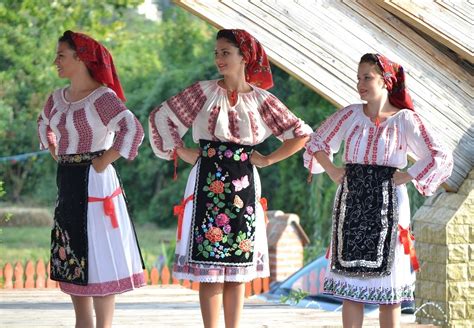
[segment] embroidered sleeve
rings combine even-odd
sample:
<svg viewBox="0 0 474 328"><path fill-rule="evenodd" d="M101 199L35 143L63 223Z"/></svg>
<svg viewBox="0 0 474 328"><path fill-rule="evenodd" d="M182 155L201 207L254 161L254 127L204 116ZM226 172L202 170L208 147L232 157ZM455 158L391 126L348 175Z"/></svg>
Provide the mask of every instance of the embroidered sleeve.
<svg viewBox="0 0 474 328"><path fill-rule="evenodd" d="M152 148L156 156L168 160L172 159L173 150L178 147L182 147L183 143L182 138L187 131L192 125L196 117L203 107L207 99L199 82L197 82L164 102L152 111L149 116L149 137Z"/></svg>
<svg viewBox="0 0 474 328"><path fill-rule="evenodd" d="M302 120L297 117L277 98L273 94L268 94L263 102L259 107L259 112L263 120L268 127L277 138L283 141L289 139L300 137L308 136L312 131L311 127Z"/></svg>
<svg viewBox="0 0 474 328"><path fill-rule="evenodd" d="M451 174L453 167L453 160L452 153L434 137L432 133L422 121L418 114L413 113L407 118L406 131L406 136L408 148L407 151L417 162L409 168L407 172L413 177L413 182L418 191L425 196L431 196L441 184L448 179Z"/></svg>
<svg viewBox="0 0 474 328"><path fill-rule="evenodd" d="M52 145L56 146L57 143L55 134L51 129L49 123L54 103L52 94L50 95L45 105L43 110L38 117L37 121L38 127L38 134L40 142L40 149L45 150L43 149L48 149L49 146Z"/></svg>
<svg viewBox="0 0 474 328"><path fill-rule="evenodd" d="M116 95L111 92L108 92L98 98L94 103L96 109L102 122L107 129L115 133L114 141L111 148L117 150L121 156L132 161L137 156L139 147L143 140L144 136L143 128L138 120L131 111L127 109L125 105L118 99Z"/></svg>
<svg viewBox="0 0 474 328"><path fill-rule="evenodd" d="M349 127L351 122L350 118L354 113L354 109L349 106L338 111L325 120L315 132L311 134L309 139L305 146L305 151L303 155L304 161L304 166L310 170L314 174L325 172L324 171L323 167L319 164L314 156L317 151L324 151L332 161L333 158L333 154L338 152L347 130Z"/></svg>

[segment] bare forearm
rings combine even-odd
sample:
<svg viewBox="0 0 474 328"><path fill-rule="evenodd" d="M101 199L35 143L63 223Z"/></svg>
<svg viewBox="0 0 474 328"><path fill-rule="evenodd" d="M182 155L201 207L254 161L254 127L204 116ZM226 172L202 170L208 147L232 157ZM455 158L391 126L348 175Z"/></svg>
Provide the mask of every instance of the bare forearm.
<svg viewBox="0 0 474 328"><path fill-rule="evenodd" d="M93 159L92 162L93 165L95 170L100 173L106 169L108 165L112 163L118 159L121 155L120 154L117 150L113 149L109 149L106 151L100 156Z"/></svg>
<svg viewBox="0 0 474 328"><path fill-rule="evenodd" d="M270 154L266 156L268 161L268 165L272 165L289 157L297 152L303 148L309 137L301 137L285 140L280 147Z"/></svg>
<svg viewBox="0 0 474 328"><path fill-rule="evenodd" d="M53 145L49 145L48 149L49 149L51 155L55 161L57 161L56 148L56 146L52 144Z"/></svg>
<svg viewBox="0 0 474 328"><path fill-rule="evenodd" d="M121 157L120 153L117 150L113 149L109 149L103 153L101 157L100 157L103 162L103 164L108 165L112 163Z"/></svg>
<svg viewBox="0 0 474 328"><path fill-rule="evenodd" d="M199 156L200 152L201 151L197 148L190 148L182 147L176 149L177 155L184 161L192 165L194 165L194 164Z"/></svg>
<svg viewBox="0 0 474 328"><path fill-rule="evenodd" d="M319 164L323 167L325 171L329 173L329 172L333 171L336 167L330 159L328 155L323 151L319 151L314 154L314 155Z"/></svg>

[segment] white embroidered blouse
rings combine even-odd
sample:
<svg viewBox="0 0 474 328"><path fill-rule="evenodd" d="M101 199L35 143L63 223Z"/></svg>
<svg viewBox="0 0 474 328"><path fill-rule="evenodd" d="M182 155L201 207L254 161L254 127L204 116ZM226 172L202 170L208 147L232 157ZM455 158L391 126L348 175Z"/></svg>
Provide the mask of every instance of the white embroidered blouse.
<svg viewBox="0 0 474 328"><path fill-rule="evenodd" d="M304 164L313 173L320 173L325 171L313 155L319 151L324 151L332 160L333 154L338 152L342 142L344 142L344 154L343 159L345 163L352 163L391 166L402 170L407 164L407 157L408 153L417 162L406 171L413 177L413 182L418 191L425 196L432 195L440 185L450 176L453 166L452 153L446 149L425 125L418 114L408 109L401 110L377 126L363 113L363 104L355 104L344 108L329 117L311 136L305 147Z"/></svg>
<svg viewBox="0 0 474 328"><path fill-rule="evenodd" d="M164 102L151 112L149 120L150 141L154 152L159 158L171 159L174 149L183 145L182 138L188 129L192 127L193 140L198 143L200 139L230 142L246 145L255 145L261 143L272 134L281 140L309 135L313 131L310 127L292 113L287 107L268 91L252 86L253 91L246 93L239 93L236 104L231 106L228 99L226 90L217 84L218 80L197 82Z"/></svg>
<svg viewBox="0 0 474 328"><path fill-rule="evenodd" d="M64 97L65 88L58 89L51 94L43 110L38 117L38 132L41 148L46 149L51 145L55 145L57 155L87 153L112 148L118 151L120 155L130 160L137 156L138 150L144 136L143 128L135 116L125 106L111 89L104 87L100 87L86 97L78 101L72 102L66 101Z"/></svg>

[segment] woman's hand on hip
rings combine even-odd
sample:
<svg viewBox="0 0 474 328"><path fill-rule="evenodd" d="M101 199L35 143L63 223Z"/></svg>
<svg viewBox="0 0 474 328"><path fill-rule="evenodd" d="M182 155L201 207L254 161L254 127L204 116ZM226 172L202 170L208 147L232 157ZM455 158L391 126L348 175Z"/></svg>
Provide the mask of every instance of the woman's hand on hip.
<svg viewBox="0 0 474 328"><path fill-rule="evenodd" d="M341 184L343 180L345 173L345 169L343 168L337 167L333 165L332 166L332 167L327 169L326 171L329 176L333 182L334 182L337 184Z"/></svg>
<svg viewBox="0 0 474 328"><path fill-rule="evenodd" d="M393 175L393 180L396 186L400 185L405 184L413 179L413 177L406 172L402 172L397 170Z"/></svg>
<svg viewBox="0 0 474 328"><path fill-rule="evenodd" d="M182 147L176 149L177 155L184 161L192 165L194 165L196 162L200 155L200 149L196 148L190 148Z"/></svg>
<svg viewBox="0 0 474 328"><path fill-rule="evenodd" d="M94 158L92 161L92 165L94 169L97 173L101 173L106 169L109 164L110 163L105 162L103 158L103 156L101 156Z"/></svg>
<svg viewBox="0 0 474 328"><path fill-rule="evenodd" d="M271 164L270 161L267 156L265 156L261 154L257 151L253 151L251 155L250 160L251 164L252 164L260 168L262 168L270 165Z"/></svg>

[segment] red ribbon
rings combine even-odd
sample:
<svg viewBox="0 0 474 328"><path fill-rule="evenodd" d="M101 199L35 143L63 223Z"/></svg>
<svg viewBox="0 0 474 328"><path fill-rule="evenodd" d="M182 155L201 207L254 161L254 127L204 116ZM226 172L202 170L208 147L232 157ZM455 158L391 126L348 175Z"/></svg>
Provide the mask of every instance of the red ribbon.
<svg viewBox="0 0 474 328"><path fill-rule="evenodd" d="M330 246L328 246L326 251L325 258L328 259L329 259L330 251Z"/></svg>
<svg viewBox="0 0 474 328"><path fill-rule="evenodd" d="M260 198L260 203L262 207L264 212L265 224L267 225L269 221L268 217L266 213L268 208L268 204L267 199L263 197L264 198Z"/></svg>
<svg viewBox="0 0 474 328"><path fill-rule="evenodd" d="M110 217L112 226L114 229L118 227L118 223L116 215L115 210L113 199L115 197L121 194L123 190L119 187L118 187L111 196L109 196L102 198L92 197L88 197L88 201L91 202L103 202L103 206L105 215Z"/></svg>
<svg viewBox="0 0 474 328"><path fill-rule="evenodd" d="M175 205L173 209L173 215L177 216L178 218L177 236L177 240L181 240L182 228L183 219L184 215L185 208L188 202L194 199L192 194L182 201L180 205Z"/></svg>
<svg viewBox="0 0 474 328"><path fill-rule="evenodd" d="M419 263L416 254L415 248L412 242L412 241L416 240L415 239L411 232L409 228L405 229L401 226L399 224L399 233L400 231L399 239L402 244L404 247L404 253L408 255L409 253L412 266L415 271L419 271Z"/></svg>
<svg viewBox="0 0 474 328"><path fill-rule="evenodd" d="M314 153L311 157L309 165L309 172L307 178L307 183L309 184L311 183L313 178L312 169L314 155Z"/></svg>

